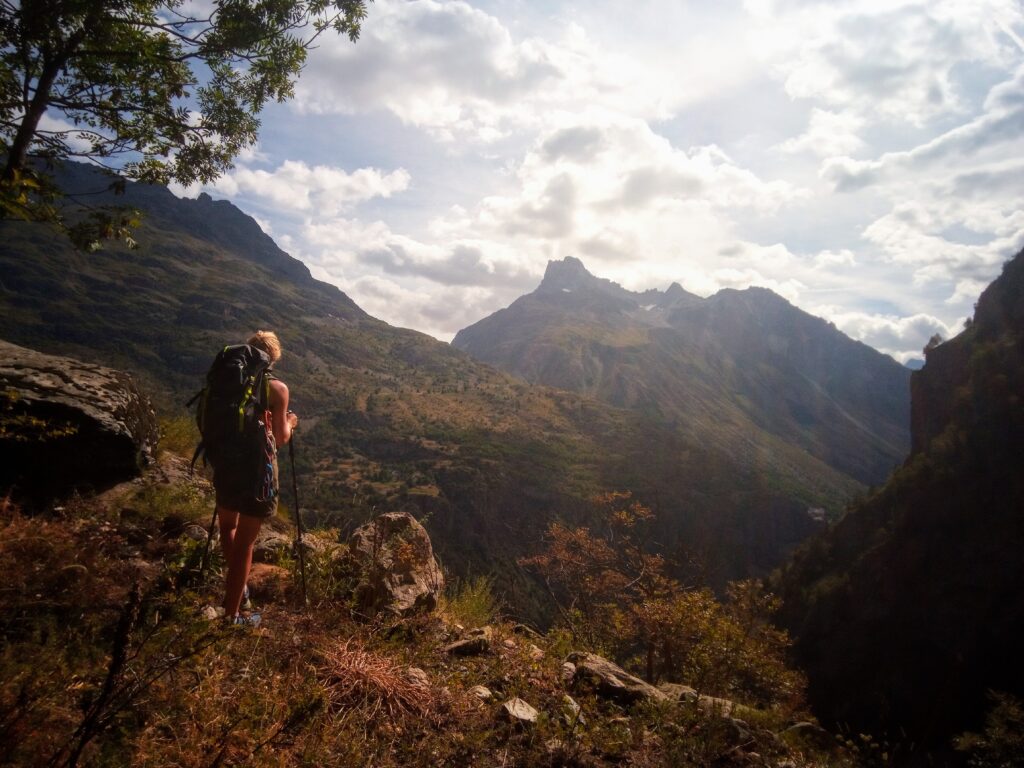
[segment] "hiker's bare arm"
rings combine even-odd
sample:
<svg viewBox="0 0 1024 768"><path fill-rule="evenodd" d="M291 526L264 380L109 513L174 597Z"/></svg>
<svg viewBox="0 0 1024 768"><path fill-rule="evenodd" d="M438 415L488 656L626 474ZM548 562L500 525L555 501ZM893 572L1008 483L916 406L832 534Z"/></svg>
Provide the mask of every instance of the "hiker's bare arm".
<svg viewBox="0 0 1024 768"><path fill-rule="evenodd" d="M272 415L272 429L277 445L284 445L290 441L292 430L296 427L298 420L297 415L288 411L289 393L287 386L281 381L275 379L270 381L270 407Z"/></svg>

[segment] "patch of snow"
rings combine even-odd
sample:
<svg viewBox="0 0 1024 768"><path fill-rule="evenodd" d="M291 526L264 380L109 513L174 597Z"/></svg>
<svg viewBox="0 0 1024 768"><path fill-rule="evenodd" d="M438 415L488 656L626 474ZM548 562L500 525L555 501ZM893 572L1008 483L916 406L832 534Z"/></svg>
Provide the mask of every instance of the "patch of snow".
<svg viewBox="0 0 1024 768"><path fill-rule="evenodd" d="M561 288L562 292L566 292L567 293L571 292L571 289L567 288Z"/></svg>
<svg viewBox="0 0 1024 768"><path fill-rule="evenodd" d="M647 305L643 305L641 308L646 311L649 311L655 308L657 306L654 304L651 304Z"/></svg>

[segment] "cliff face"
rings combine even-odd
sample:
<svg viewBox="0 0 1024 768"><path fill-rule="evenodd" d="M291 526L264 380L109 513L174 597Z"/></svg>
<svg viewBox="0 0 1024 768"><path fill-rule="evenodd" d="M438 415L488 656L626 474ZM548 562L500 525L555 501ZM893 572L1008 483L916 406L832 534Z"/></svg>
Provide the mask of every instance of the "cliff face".
<svg viewBox="0 0 1024 768"><path fill-rule="evenodd" d="M925 367L911 375L912 407L912 450L915 454L924 451L929 443L949 427L956 417L958 399L955 395L969 385L972 377L976 372L970 367L971 355L982 345L996 344L1004 355L1008 353L1006 346L1010 337L1024 325L1024 265L1019 255L1006 264L1002 276L985 290L977 303L975 316L965 331L953 339L929 350Z"/></svg>
<svg viewBox="0 0 1024 768"><path fill-rule="evenodd" d="M966 383L968 375L969 348L958 337L927 352L926 367L911 373L911 454L920 454L931 441L947 428L953 415L953 399L949 394Z"/></svg>
<svg viewBox="0 0 1024 768"><path fill-rule="evenodd" d="M781 576L779 585L786 602L784 623L795 633L797 657L810 676L812 699L822 717L860 729L904 730L912 740L941 749L955 733L978 725L989 689L1024 694L1024 668L1019 659L1019 639L1024 631L1024 558L1024 475L1020 464L1024 451L1024 251L1006 264L1002 275L981 295L974 320L960 335L930 351L925 368L913 374L913 455L882 490L854 508L827 534L807 544Z"/></svg>

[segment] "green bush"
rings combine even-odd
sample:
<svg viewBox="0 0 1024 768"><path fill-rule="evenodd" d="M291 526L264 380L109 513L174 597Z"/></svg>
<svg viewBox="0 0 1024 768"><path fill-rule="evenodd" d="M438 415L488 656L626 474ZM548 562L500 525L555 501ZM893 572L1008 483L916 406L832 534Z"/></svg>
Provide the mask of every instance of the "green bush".
<svg viewBox="0 0 1024 768"><path fill-rule="evenodd" d="M159 423L160 435L159 447L161 452L165 451L187 457L191 456L200 439L199 431L194 419L190 415L161 419Z"/></svg>
<svg viewBox="0 0 1024 768"><path fill-rule="evenodd" d="M500 601L494 594L494 576L478 576L458 581L443 600L442 610L458 623L468 628L480 627L494 622L500 611Z"/></svg>
<svg viewBox="0 0 1024 768"><path fill-rule="evenodd" d="M957 738L955 744L957 749L968 754L968 765L972 768L1010 768L1024 764L1024 705L1019 699L1004 693L991 692L991 697L995 703L986 718L984 732L980 734L968 732Z"/></svg>

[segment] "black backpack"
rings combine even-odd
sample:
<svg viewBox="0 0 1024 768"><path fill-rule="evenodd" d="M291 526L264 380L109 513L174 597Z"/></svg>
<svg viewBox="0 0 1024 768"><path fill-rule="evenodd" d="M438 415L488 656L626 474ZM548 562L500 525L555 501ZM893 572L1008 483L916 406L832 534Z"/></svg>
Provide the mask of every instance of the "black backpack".
<svg viewBox="0 0 1024 768"><path fill-rule="evenodd" d="M189 407L197 401L196 419L201 435L201 440L192 458L192 468L201 455L212 465L219 488L224 482L235 495L252 493L254 499L261 501L274 493L271 464L274 454L272 431L266 415L269 410L270 394L270 359L263 350L248 344L225 347L218 353L207 374L205 387L188 403Z"/></svg>

